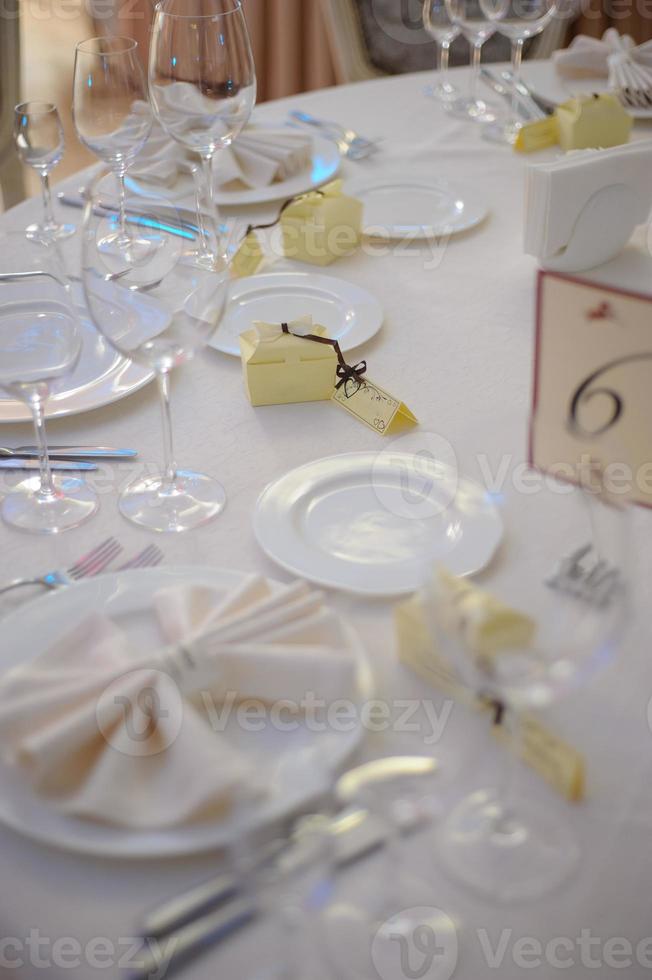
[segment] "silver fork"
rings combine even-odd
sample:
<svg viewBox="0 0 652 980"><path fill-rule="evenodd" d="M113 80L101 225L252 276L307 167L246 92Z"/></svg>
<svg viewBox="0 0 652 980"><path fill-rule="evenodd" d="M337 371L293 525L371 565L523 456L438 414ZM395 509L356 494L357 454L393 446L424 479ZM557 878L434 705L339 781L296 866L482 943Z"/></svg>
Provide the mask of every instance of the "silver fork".
<svg viewBox="0 0 652 980"><path fill-rule="evenodd" d="M302 111L295 110L290 112L290 117L294 122L320 130L328 137L335 141L342 155L354 160L360 160L375 152L378 147L378 141L373 141L361 135L354 130L348 129L338 123L322 120Z"/></svg>
<svg viewBox="0 0 652 980"><path fill-rule="evenodd" d="M163 552L155 544L150 544L141 552L125 563L119 566L117 571L123 571L137 568L154 567L160 564L164 557Z"/></svg>
<svg viewBox="0 0 652 980"><path fill-rule="evenodd" d="M50 590L58 589L79 580L97 575L106 569L110 563L114 561L123 550L122 546L115 538L110 537L81 558L65 571L55 570L38 577L16 579L0 589L0 596L5 594L12 590L27 586L41 586Z"/></svg>

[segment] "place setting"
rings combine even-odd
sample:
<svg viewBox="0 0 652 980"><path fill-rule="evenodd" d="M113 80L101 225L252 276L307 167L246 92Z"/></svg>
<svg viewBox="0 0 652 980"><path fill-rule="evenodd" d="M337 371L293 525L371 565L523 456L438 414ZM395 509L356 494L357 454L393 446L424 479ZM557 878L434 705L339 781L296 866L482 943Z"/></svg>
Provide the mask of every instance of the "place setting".
<svg viewBox="0 0 652 980"><path fill-rule="evenodd" d="M64 125L55 104L23 99L14 111L14 150L41 181L41 195L0 230L0 531L7 557L0 583L0 832L43 867L43 903L52 900L52 858L75 869L75 897L60 878L61 901L86 903L88 922L101 921L92 899L101 868L106 935L132 935L136 952L125 977L154 980L165 947L170 975L230 972L247 980L403 980L418 973L416 955L438 954L442 980L454 976L460 954L477 980L491 974L476 952L478 931L506 927L525 936L530 922L590 922L573 896L597 891L595 826L609 823L610 846L627 848L627 815L615 822L606 801L619 776L595 735L605 717L613 733L632 723L640 607L649 450L649 290L614 272L640 262L640 220L652 211L652 150L638 128L649 48L609 31L595 43L581 37L539 68L523 61L563 9L557 0L532 0L525 12L506 0L424 0L422 34L437 46L437 75L359 79L356 85L256 109L266 78L241 0L158 0L147 39L102 32L74 46L72 117L75 134L97 162L52 191L49 176L64 160ZM511 48L511 67L482 65L484 45L499 34ZM426 266L419 243L458 239L435 270ZM17 897L34 892L34 923L48 925L27 858ZM471 70L448 68L453 42L468 42ZM390 122L401 103L413 136L392 142ZM544 70L565 79L559 100L536 81ZM584 91L569 80L595 71L605 86ZM509 223L525 192L522 241Z"/></svg>

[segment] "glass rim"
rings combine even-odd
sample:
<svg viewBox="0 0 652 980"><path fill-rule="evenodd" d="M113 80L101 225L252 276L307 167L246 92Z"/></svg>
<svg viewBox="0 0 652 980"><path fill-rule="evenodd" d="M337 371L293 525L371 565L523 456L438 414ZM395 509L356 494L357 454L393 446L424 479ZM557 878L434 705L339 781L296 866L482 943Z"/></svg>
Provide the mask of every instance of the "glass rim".
<svg viewBox="0 0 652 980"><path fill-rule="evenodd" d="M242 0L232 0L233 5L231 8L220 13L196 14L184 14L168 12L161 8L165 0L157 0L154 9L155 17L162 16L172 18L185 20L208 21L226 17L239 12L243 12Z"/></svg>
<svg viewBox="0 0 652 980"><path fill-rule="evenodd" d="M41 100L27 100L13 106L15 114L47 115L58 112L56 104Z"/></svg>
<svg viewBox="0 0 652 980"><path fill-rule="evenodd" d="M85 39L76 44L76 52L93 55L100 57L109 57L113 55L122 54L135 50L138 46L138 42L134 39L125 35L101 35ZM91 47L97 43L100 48L104 43L122 42L122 46L109 50L101 50Z"/></svg>

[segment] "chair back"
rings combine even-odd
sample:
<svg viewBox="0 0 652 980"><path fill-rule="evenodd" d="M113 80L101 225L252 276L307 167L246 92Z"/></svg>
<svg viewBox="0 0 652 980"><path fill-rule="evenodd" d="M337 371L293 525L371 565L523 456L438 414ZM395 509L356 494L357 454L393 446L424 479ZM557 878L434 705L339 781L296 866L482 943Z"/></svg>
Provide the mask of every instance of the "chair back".
<svg viewBox="0 0 652 980"><path fill-rule="evenodd" d="M22 167L15 150L13 135L14 107L20 100L20 31L19 0L3 0L3 10L0 20L0 188L5 207L10 207L22 200L25 194Z"/></svg>

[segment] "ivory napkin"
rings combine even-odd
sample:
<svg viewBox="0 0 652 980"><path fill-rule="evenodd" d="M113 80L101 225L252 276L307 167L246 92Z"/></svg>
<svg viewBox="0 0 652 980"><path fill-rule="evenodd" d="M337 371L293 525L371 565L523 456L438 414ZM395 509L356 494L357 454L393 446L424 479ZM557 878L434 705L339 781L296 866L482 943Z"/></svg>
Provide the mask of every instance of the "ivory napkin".
<svg viewBox="0 0 652 980"><path fill-rule="evenodd" d="M652 68L652 40L636 47L632 38L627 35L620 35L615 28L608 28L601 40L581 35L574 38L568 48L553 53L553 61L560 74L567 77L607 77L609 72L608 67L608 56L628 50L632 60L640 64Z"/></svg>
<svg viewBox="0 0 652 980"><path fill-rule="evenodd" d="M222 733L211 730L206 705L227 699L293 702L299 710L308 691L328 701L353 694L356 667L339 620L323 606L322 596L301 583L274 592L263 578L252 577L227 596L199 586L165 589L155 596L155 608L168 648L146 656L131 647L128 637L109 619L93 613L33 662L17 667L0 680L0 749L8 762L28 776L36 791L64 812L87 819L126 827L155 829L224 816L239 798L259 796L266 792L264 777L254 772L247 758L235 750Z"/></svg>
<svg viewBox="0 0 652 980"><path fill-rule="evenodd" d="M526 176L525 252L539 258L546 267L577 271L594 267L616 255L628 241L636 226L646 221L652 206L652 139L607 149L573 151L553 162L529 165Z"/></svg>
<svg viewBox="0 0 652 980"><path fill-rule="evenodd" d="M313 140L311 136L282 127L248 125L233 143L218 150L215 156L215 172L217 183L223 185L236 181L249 188L263 187L289 178L307 169L312 159ZM169 187L184 173L191 173L200 166L198 157L171 138L159 124L155 123L148 140L133 165L132 172L143 179ZM202 107L194 102L195 97L201 99L195 88L185 83L174 83L168 90L175 89L167 98L180 98L190 116L199 112ZM146 111L145 104L136 102L133 108L134 121ZM183 135L183 124L178 132Z"/></svg>

